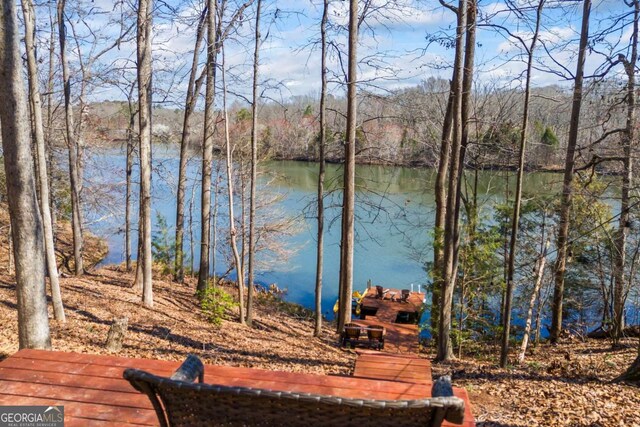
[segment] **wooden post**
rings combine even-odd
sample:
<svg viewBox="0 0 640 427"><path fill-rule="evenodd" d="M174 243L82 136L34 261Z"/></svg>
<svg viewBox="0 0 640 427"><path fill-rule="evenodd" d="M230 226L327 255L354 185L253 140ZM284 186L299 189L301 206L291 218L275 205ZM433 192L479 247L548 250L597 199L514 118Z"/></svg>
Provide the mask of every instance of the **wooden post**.
<svg viewBox="0 0 640 427"><path fill-rule="evenodd" d="M108 335L105 346L111 352L119 352L122 348L122 344L128 328L128 317L115 318L109 330Z"/></svg>

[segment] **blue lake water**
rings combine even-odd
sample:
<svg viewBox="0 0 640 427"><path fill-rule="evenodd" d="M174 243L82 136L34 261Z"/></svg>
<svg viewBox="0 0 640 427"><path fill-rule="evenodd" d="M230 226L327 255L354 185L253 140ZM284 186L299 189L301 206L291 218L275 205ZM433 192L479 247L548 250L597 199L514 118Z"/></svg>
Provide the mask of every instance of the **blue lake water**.
<svg viewBox="0 0 640 427"><path fill-rule="evenodd" d="M433 193L435 174L433 169L374 166L357 166L356 225L356 245L354 257L354 289L365 289L368 280L386 287L418 289L429 281L423 265L432 258L432 231L435 205ZM289 235L282 236L274 243L281 248L296 250L288 257L273 251L267 251L258 256L262 262L257 271L257 281L264 284L274 283L287 291L285 299L312 308L314 303L314 287L316 264L316 209L317 164L291 161L262 162L259 192L277 200L259 209L258 214L264 221L287 218L296 225L289 227ZM108 240L110 250L104 264L124 262L124 222L125 152L112 149L89 154L86 167L87 188L99 188L86 195L94 208L87 218L90 230ZM326 181L326 207L325 262L323 280L323 311L330 319L338 288L341 191L341 165L328 165ZM154 231L158 233L158 217L165 218L170 237L175 233L175 192L178 170L178 151L175 147L156 146L153 155L152 202ZM193 193L193 232L195 268L199 259L198 245L200 230L200 189L198 184L200 164L196 154L189 164L186 209L185 254L189 255L189 205ZM219 173L218 248L216 255L216 273L221 274L229 270L228 251L223 250L228 226L225 168L223 162L215 163L213 181ZM488 207L495 200L504 200L507 179L504 172L479 172L479 194ZM560 176L552 174L527 174L524 191L553 193L559 188ZM236 197L236 215L240 213L240 203ZM134 232L132 245L135 258L136 237ZM132 211L137 218L137 198ZM138 171L134 170L134 181L138 179ZM512 175L509 183L515 183Z"/></svg>

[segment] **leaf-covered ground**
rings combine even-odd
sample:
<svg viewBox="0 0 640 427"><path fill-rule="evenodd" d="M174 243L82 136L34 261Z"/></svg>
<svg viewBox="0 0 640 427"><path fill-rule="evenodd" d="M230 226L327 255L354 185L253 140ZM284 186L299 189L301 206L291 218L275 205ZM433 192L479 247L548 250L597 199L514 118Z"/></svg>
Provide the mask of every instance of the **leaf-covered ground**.
<svg viewBox="0 0 640 427"><path fill-rule="evenodd" d="M195 284L182 285L159 279L154 280L154 307L150 309L143 307L139 293L132 289L133 276L112 267L101 269L79 278L62 278L61 283L67 318L66 324L61 324L51 318L52 349L102 354L106 352L104 345L110 325L114 318L126 316L129 320L129 330L120 356L175 360L182 360L190 353L197 354L208 363L314 373L349 373L354 357L340 350L332 331L327 327L321 337L313 338L313 322L270 304L259 302L253 329L236 323L234 313L219 326L209 323L201 312L194 294ZM17 316L15 308L15 290L12 278L0 275L0 323L4 326L0 332L0 357L17 352Z"/></svg>
<svg viewBox="0 0 640 427"><path fill-rule="evenodd" d="M640 426L640 386L611 382L630 365L637 355L638 339L626 340L620 349L613 350L608 340L589 340L585 342L575 339L565 341L556 346L544 344L533 350L521 366L511 366L507 369L498 368L498 349L479 348L473 358L467 357L448 365L433 365L434 375L451 374L455 385L467 387L473 407L473 411L479 426Z"/></svg>

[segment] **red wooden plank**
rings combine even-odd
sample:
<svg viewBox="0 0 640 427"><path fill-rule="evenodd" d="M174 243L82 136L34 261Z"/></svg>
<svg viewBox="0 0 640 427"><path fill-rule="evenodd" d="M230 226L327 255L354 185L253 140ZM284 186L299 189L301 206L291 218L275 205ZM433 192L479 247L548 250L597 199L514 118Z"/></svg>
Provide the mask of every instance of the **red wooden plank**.
<svg viewBox="0 0 640 427"><path fill-rule="evenodd" d="M8 381L23 381L41 384L68 386L76 387L93 388L100 390L114 391L124 393L139 393L127 381L122 378L105 378L82 375L62 374L58 372L37 371L18 369L0 368L0 379Z"/></svg>
<svg viewBox="0 0 640 427"><path fill-rule="evenodd" d="M68 415L72 417L118 422L122 425L130 424L153 425L157 425L157 418L155 412L151 409L144 409L124 408L115 406L77 402L66 400L40 397L38 396L23 396L0 393L0 405L65 405L65 417Z"/></svg>
<svg viewBox="0 0 640 427"><path fill-rule="evenodd" d="M408 372L396 372L387 370L373 369L356 369L353 376L365 378L379 379L396 380L406 382L410 382L423 384L432 383L432 380L430 376L418 375Z"/></svg>
<svg viewBox="0 0 640 427"><path fill-rule="evenodd" d="M395 360L389 359L390 360L370 358L359 356L358 357L355 362L360 365L367 366L389 366L394 369L403 368L412 369L416 371L425 371L431 369L431 363L427 362L420 362L416 360L412 361Z"/></svg>
<svg viewBox="0 0 640 427"><path fill-rule="evenodd" d="M376 370L393 372L400 373L410 373L421 378L431 378L431 366L421 366L417 367L398 364L391 364L387 365L380 363L374 363L356 360L355 371L360 370Z"/></svg>
<svg viewBox="0 0 640 427"><path fill-rule="evenodd" d="M54 385L16 381L7 381L0 379L0 389L3 393L24 396L47 396L47 398L78 402L101 404L118 407L137 408L149 408L149 402L147 397L139 393L135 394L71 386Z"/></svg>
<svg viewBox="0 0 640 427"><path fill-rule="evenodd" d="M124 424L122 422L116 421L100 420L88 418L72 417L65 414L64 425L67 427L120 427ZM148 424L134 424L137 425L150 425ZM157 425L158 423L154 424Z"/></svg>
<svg viewBox="0 0 640 427"><path fill-rule="evenodd" d="M363 349L359 349L355 352L359 357L368 360L376 360L401 361L412 364L431 364L430 360L420 356L412 354L407 354L399 355L395 353L388 353L383 351L379 351Z"/></svg>
<svg viewBox="0 0 640 427"><path fill-rule="evenodd" d="M132 363L139 367L141 363L151 368L170 369L175 370L180 364L180 362L150 359L136 358L127 358L118 356L68 352L58 351L47 351L28 349L23 349L14 354L10 358L71 362L80 363L89 363L101 366L111 366L130 367ZM0 368L7 359L4 361L0 362Z"/></svg>
<svg viewBox="0 0 640 427"><path fill-rule="evenodd" d="M432 385L432 380L425 378L418 378L409 376L405 376L391 373L377 372L358 371L353 374L359 378L368 379L377 379L390 381L397 382L401 382L417 384Z"/></svg>
<svg viewBox="0 0 640 427"><path fill-rule="evenodd" d="M398 374L418 378L431 380L431 372L430 367L421 367L418 369L401 365L393 365L387 366L377 363L373 364L364 362L356 362L354 372L360 371L383 372Z"/></svg>

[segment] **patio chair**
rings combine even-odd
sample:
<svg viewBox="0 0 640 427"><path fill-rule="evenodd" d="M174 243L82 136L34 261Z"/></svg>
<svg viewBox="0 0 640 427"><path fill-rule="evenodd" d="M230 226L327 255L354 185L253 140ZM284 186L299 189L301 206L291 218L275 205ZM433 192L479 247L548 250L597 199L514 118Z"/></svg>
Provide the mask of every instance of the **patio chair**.
<svg viewBox="0 0 640 427"><path fill-rule="evenodd" d="M341 344L344 348L348 342L351 347L355 347L358 343L362 330L359 324L352 323L347 323L344 330L342 334Z"/></svg>
<svg viewBox="0 0 640 427"><path fill-rule="evenodd" d="M125 369L123 376L135 389L147 395L155 410L161 427L204 426L295 426L336 425L348 427L387 426L440 426L444 420L459 424L463 424L465 404L463 400L453 396L453 391L449 377L440 377L433 385L431 398L412 400L373 400L355 399L324 395L228 386L202 383L204 366L196 356L191 355L170 378L157 376L137 369ZM200 382L194 384L196 377Z"/></svg>
<svg viewBox="0 0 640 427"><path fill-rule="evenodd" d="M408 303L408 299L410 295L410 290L406 289L402 289L401 292L401 298L400 302L407 303Z"/></svg>
<svg viewBox="0 0 640 427"><path fill-rule="evenodd" d="M378 350L382 350L384 347L384 327L380 325L371 325L367 328L368 346Z"/></svg>

